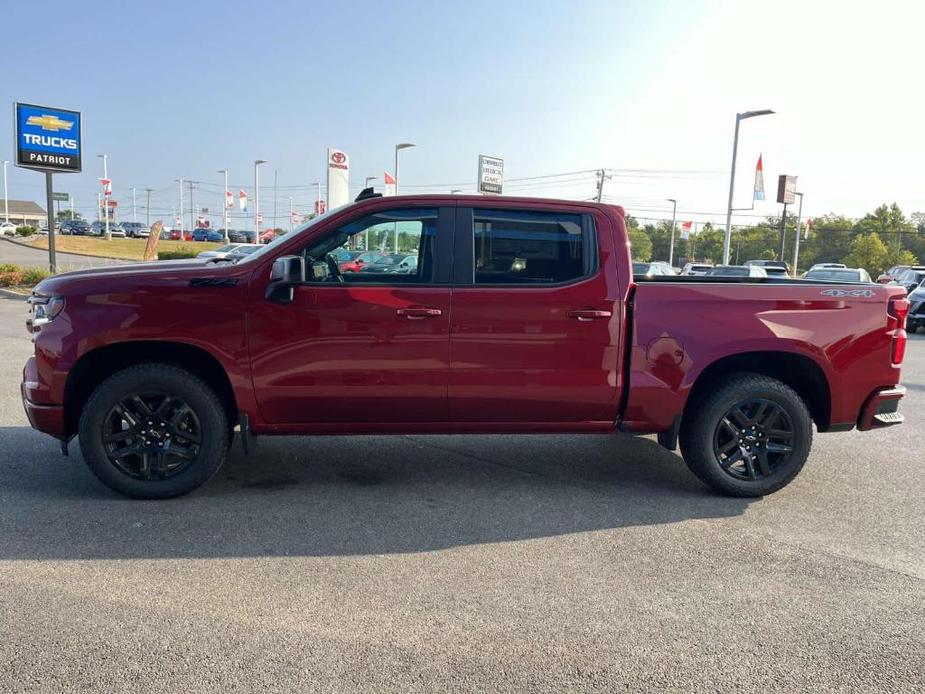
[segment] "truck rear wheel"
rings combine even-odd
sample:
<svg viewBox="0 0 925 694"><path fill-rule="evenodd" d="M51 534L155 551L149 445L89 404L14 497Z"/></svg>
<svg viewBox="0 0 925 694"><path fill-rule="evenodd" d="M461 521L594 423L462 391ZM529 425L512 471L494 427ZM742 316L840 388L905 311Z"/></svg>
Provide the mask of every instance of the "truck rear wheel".
<svg viewBox="0 0 925 694"><path fill-rule="evenodd" d="M804 401L793 389L780 381L763 375L750 373L734 375L723 381L715 391L702 396L690 404L683 421L680 434L680 446L685 463L699 479L715 490L728 495L742 497L757 497L772 493L784 487L801 471L812 444L812 419Z"/></svg>
<svg viewBox="0 0 925 694"><path fill-rule="evenodd" d="M229 440L229 426L222 404L212 389L195 374L169 364L149 363L128 368L118 372L100 384L87 401L82 411L79 424L80 447L87 465L104 484L121 493L136 498L168 498L186 494L208 481L222 465Z"/></svg>

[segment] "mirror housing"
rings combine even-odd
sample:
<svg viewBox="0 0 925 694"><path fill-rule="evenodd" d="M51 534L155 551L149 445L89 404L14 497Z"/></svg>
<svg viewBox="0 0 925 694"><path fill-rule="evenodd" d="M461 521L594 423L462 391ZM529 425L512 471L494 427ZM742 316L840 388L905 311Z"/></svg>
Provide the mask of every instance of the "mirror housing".
<svg viewBox="0 0 925 694"><path fill-rule="evenodd" d="M271 266L270 281L266 290L266 299L283 303L290 303L293 299L293 286L305 283L305 270L304 259L300 256L291 255L278 257Z"/></svg>

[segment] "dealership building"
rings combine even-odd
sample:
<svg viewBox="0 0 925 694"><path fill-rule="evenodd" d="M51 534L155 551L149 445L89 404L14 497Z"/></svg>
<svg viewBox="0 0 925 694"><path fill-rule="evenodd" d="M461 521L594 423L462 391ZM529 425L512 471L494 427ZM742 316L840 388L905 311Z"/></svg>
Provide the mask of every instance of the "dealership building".
<svg viewBox="0 0 925 694"><path fill-rule="evenodd" d="M30 201L16 200L10 199L7 201L9 214L9 221L17 226L30 226L37 227L47 218L45 210L34 202ZM0 197L0 222L6 221L4 202Z"/></svg>

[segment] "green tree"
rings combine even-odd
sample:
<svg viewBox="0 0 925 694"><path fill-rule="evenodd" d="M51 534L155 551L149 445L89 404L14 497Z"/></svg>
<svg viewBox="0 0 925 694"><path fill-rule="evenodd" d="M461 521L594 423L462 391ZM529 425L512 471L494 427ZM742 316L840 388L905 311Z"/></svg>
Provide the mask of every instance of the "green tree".
<svg viewBox="0 0 925 694"><path fill-rule="evenodd" d="M637 227L631 228L628 227L628 235L630 243L633 261L648 262L652 257L652 242L647 234L644 230Z"/></svg>
<svg viewBox="0 0 925 694"><path fill-rule="evenodd" d="M72 219L71 211L69 209L65 210L59 210L56 214L56 219L59 221L69 220ZM74 212L73 219L83 221L84 217L78 212Z"/></svg>
<svg viewBox="0 0 925 694"><path fill-rule="evenodd" d="M849 266L865 268L873 276L877 276L887 267L888 250L877 233L873 232L857 236L851 244L851 251L845 261Z"/></svg>

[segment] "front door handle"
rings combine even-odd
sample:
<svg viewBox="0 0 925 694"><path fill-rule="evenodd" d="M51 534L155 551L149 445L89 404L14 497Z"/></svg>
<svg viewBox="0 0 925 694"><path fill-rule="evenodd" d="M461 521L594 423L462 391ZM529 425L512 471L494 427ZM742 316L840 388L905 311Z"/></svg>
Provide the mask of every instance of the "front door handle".
<svg viewBox="0 0 925 694"><path fill-rule="evenodd" d="M612 312L605 310L582 309L570 310L568 316L574 318L582 322L601 319L606 319L612 317Z"/></svg>
<svg viewBox="0 0 925 694"><path fill-rule="evenodd" d="M418 320L431 317L437 317L442 315L442 311L440 309L424 307L419 307L417 308L400 308L396 310L396 315L408 318L410 320Z"/></svg>

